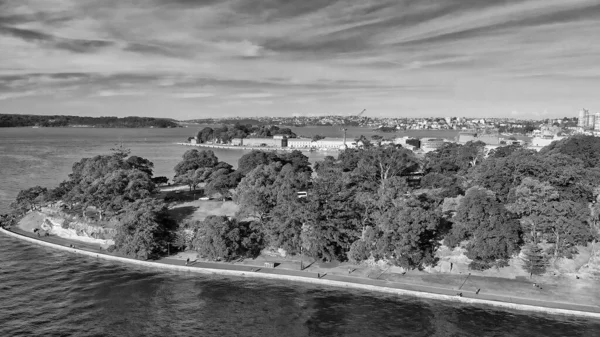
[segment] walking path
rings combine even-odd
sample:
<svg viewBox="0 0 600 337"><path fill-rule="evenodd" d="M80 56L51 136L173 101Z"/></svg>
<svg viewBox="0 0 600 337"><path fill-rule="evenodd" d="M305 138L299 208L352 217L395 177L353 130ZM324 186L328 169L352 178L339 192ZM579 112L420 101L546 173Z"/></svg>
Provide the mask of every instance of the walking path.
<svg viewBox="0 0 600 337"><path fill-rule="evenodd" d="M409 282L383 280L376 278L365 277L359 270L354 271L348 270L349 275L340 275L340 268L328 268L321 266L313 266L300 270L300 266L292 262L282 263L275 267L265 266L260 259L254 260L248 260L236 263L228 263L201 261L192 261L186 266L186 259L179 256L168 257L154 262L137 260L123 257L101 250L98 245L76 242L54 236L37 238L35 234L16 229L9 231L0 228L0 232L13 237L35 243L94 257L157 268L213 274L218 274L247 277L256 277L303 282L340 287L351 288L428 298L482 305L489 305L506 308L557 314L581 316L600 319L600 306L594 305L529 298L521 296L517 297L486 292L485 289L479 292L453 286L440 286L436 284L416 284ZM464 280L464 285L467 275L461 275Z"/></svg>

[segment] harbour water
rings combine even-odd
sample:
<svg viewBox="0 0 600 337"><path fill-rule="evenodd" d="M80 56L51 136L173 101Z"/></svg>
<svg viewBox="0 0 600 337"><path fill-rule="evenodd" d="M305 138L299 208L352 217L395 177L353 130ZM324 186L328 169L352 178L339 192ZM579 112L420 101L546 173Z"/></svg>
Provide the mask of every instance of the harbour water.
<svg viewBox="0 0 600 337"><path fill-rule="evenodd" d="M8 211L9 206L20 190L37 185L44 187L53 187L67 178L74 163L85 157L92 157L96 155L110 153L110 149L122 144L131 150L132 154L151 160L155 164L154 176L166 176L171 180L174 174L173 168L181 159L184 152L191 148L177 145L175 143L186 141L189 136L194 136L202 126L195 126L186 128L162 129L153 128L141 129L68 128L0 128L0 214ZM340 129L335 127L305 127L291 129L299 135L313 136L318 134L328 137L340 137ZM219 159L237 167L238 158L249 151L234 149L211 149ZM362 134L368 137L377 133L368 128L348 128L348 138L352 139ZM305 152L312 162L323 159L328 155L338 155L334 150L329 152ZM416 131L408 134L421 137L432 133L425 131ZM401 136L406 133L378 133L388 137ZM453 137L457 132L440 131L444 137Z"/></svg>
<svg viewBox="0 0 600 337"><path fill-rule="evenodd" d="M470 306L460 304L322 287L297 283L242 279L219 276L209 277L195 274L167 272L101 261L33 245L0 234L0 336L445 336L596 336L600 328L600 321Z"/></svg>

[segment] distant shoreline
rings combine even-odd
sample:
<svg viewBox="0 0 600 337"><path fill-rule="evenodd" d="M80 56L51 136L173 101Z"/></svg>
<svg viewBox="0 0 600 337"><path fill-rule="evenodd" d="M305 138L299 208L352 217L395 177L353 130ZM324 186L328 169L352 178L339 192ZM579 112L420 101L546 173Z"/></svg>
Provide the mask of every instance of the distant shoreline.
<svg viewBox="0 0 600 337"><path fill-rule="evenodd" d="M171 264L167 262L155 262L138 260L69 247L37 239L1 228L0 232L17 239L59 250L101 259L166 270L193 272L202 274L283 280L329 286L341 288L362 290L428 299L441 300L467 304L492 306L506 309L591 318L600 319L600 311L596 312L539 306L531 304L473 298L433 292L406 289L397 284L379 280L354 278L335 275L329 276L325 279L313 273L280 269L258 268L252 268L245 266L230 265L221 263L202 263L213 267L187 266L183 264L178 264L176 260ZM561 303L554 303L557 307ZM526 302L525 298L520 300Z"/></svg>
<svg viewBox="0 0 600 337"><path fill-rule="evenodd" d="M318 151L320 152L324 150L313 150L309 148L298 148L276 147L263 147L241 146L230 145L212 144L207 144L203 143L197 144L178 142L177 145L197 147L201 147L222 149L245 150L260 150L267 151L271 150L282 151L290 151L297 150L305 152L314 152ZM333 152L337 152L337 149L330 149L329 151Z"/></svg>

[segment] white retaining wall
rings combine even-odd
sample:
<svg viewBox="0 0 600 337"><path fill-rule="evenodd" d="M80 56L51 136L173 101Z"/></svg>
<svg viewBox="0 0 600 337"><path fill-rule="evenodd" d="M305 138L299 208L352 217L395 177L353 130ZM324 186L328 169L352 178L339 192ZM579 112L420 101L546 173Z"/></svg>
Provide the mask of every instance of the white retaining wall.
<svg viewBox="0 0 600 337"><path fill-rule="evenodd" d="M74 253L87 256L137 265L147 267L178 271L185 271L203 274L215 274L231 276L260 278L292 281L345 288L358 289L377 292L432 299L458 302L472 304L480 304L503 308L519 310L571 316L580 316L592 318L600 318L600 313L561 309L535 306L461 297L393 288L371 285L297 276L275 274L271 274L264 272L252 272L194 267L182 265L172 265L148 261L144 261L104 254L101 254L64 246L40 240L19 234L0 228L0 232L15 238L36 244Z"/></svg>

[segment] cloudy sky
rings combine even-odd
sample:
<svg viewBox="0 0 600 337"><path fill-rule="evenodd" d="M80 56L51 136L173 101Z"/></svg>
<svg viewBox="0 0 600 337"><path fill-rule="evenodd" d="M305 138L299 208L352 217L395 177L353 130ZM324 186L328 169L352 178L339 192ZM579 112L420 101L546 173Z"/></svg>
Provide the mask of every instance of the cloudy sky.
<svg viewBox="0 0 600 337"><path fill-rule="evenodd" d="M220 0L0 0L0 113L65 114L100 116L156 116L183 119L223 116L269 116L356 114L365 108L370 116L469 116L537 118L542 117L575 116L581 107L600 112L600 0Z"/></svg>

